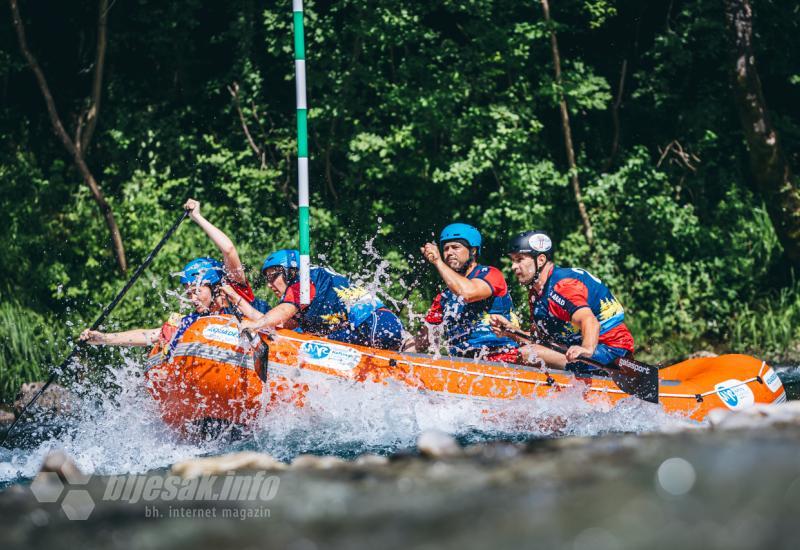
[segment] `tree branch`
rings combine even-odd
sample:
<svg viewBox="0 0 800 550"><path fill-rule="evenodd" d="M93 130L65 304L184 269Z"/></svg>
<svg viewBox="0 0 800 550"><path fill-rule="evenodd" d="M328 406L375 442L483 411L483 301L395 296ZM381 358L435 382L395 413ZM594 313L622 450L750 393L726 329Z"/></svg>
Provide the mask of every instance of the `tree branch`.
<svg viewBox="0 0 800 550"><path fill-rule="evenodd" d="M108 0L100 0L99 7L97 29L97 42L92 89L91 102L83 118L86 122L86 129L82 136L76 140L76 144L82 152L86 152L90 145L97 123L99 116L102 93L102 86L106 52L107 46L107 16L109 9ZM82 123L79 119L79 128Z"/></svg>
<svg viewBox="0 0 800 550"><path fill-rule="evenodd" d="M235 81L232 85L226 86L233 99L244 134L250 147L253 151L259 161L262 170L266 168L265 154L262 148L257 145L252 137L248 125L241 107L239 92L239 85Z"/></svg>
<svg viewBox="0 0 800 550"><path fill-rule="evenodd" d="M613 126L613 135L611 149L604 169L607 171L613 164L614 159L618 151L620 134L620 129L619 110L623 96L627 69L627 59L623 59L618 86L617 95L611 110Z"/></svg>
<svg viewBox="0 0 800 550"><path fill-rule="evenodd" d="M45 102L54 131L72 157L76 167L89 189L105 220L111 236L113 249L119 269L124 273L127 268L127 263L122 239L112 210L105 198L100 187L88 167L78 146L71 140L64 127L58 114L53 97L51 93L44 74L38 62L29 49L27 42L24 28L19 11L17 0L9 0L12 13L12 18L21 50L29 66L34 74Z"/></svg>
<svg viewBox="0 0 800 550"><path fill-rule="evenodd" d="M567 103L563 88L563 82L558 44L555 29L551 20L548 0L540 0L544 13L545 19L550 29L551 46L557 90L559 97L559 103L562 126L572 188L578 208L585 238L591 248L593 245L593 231L591 222L583 200L574 151Z"/></svg>

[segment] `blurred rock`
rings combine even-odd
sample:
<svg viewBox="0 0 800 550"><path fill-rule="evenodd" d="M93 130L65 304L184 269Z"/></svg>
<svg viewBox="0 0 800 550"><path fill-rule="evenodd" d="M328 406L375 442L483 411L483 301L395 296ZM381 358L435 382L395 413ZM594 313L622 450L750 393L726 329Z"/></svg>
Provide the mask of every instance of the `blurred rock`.
<svg viewBox="0 0 800 550"><path fill-rule="evenodd" d="M49 453L46 457L41 467L40 472L57 473L60 479L72 485L82 485L87 483L91 476L83 473L72 459L63 450L57 450Z"/></svg>
<svg viewBox="0 0 800 550"><path fill-rule="evenodd" d="M0 425L11 424L15 420L15 416L12 412L4 410L0 410Z"/></svg>
<svg viewBox="0 0 800 550"><path fill-rule="evenodd" d="M174 464L170 472L187 480L205 475L224 474L231 471L248 470L282 470L287 468L286 464L277 460L269 454L249 451L211 457L191 459Z"/></svg>
<svg viewBox="0 0 800 550"><path fill-rule="evenodd" d="M307 454L296 456L296 458L291 462L291 468L296 469L305 469L326 470L338 468L349 465L351 463L335 456L320 456Z"/></svg>
<svg viewBox="0 0 800 550"><path fill-rule="evenodd" d="M417 441L417 446L420 453L424 456L432 458L445 458L463 455L463 450L453 436L444 432L437 430L427 430L420 435Z"/></svg>
<svg viewBox="0 0 800 550"><path fill-rule="evenodd" d="M701 350L691 353L685 357L687 359L710 358L719 356L719 354L710 351L704 350Z"/></svg>
<svg viewBox="0 0 800 550"><path fill-rule="evenodd" d="M381 455L371 454L363 454L357 458L354 462L355 465L362 466L381 466L385 465L389 463L389 458L385 456Z"/></svg>
<svg viewBox="0 0 800 550"><path fill-rule="evenodd" d="M722 430L753 428L760 428L768 426L787 425L800 425L800 401L792 401L780 404L757 404L747 409L740 411L733 411L725 409L716 409L711 411L707 420L713 429Z"/></svg>
<svg viewBox="0 0 800 550"><path fill-rule="evenodd" d="M77 396L73 393L65 388L57 384L51 384L47 389L37 400L31 410L44 411L56 414L67 414L72 411L77 400ZM45 382L30 382L22 385L14 403L14 411L19 415L22 410L30 401L37 392L44 386Z"/></svg>

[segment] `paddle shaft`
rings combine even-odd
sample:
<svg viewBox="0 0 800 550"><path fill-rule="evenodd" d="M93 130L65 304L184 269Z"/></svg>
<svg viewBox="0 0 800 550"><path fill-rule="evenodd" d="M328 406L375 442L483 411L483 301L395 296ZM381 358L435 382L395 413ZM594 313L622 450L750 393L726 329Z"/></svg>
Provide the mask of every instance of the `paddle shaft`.
<svg viewBox="0 0 800 550"><path fill-rule="evenodd" d="M89 330L97 330L111 312L118 304L159 252L189 214L188 210L184 211L180 218L171 226L159 242L133 274L126 284L109 304L103 309L100 315L91 326ZM54 381L58 375L74 358L84 346L84 342L79 340L69 354L53 372L43 386L39 389L25 406L6 432L0 446L4 446L7 439L18 422L23 418L27 411L39 398Z"/></svg>
<svg viewBox="0 0 800 550"><path fill-rule="evenodd" d="M509 328L504 328L503 330L528 342L528 343L541 345L554 351L566 354L567 348L554 342L539 339L521 330ZM607 365L591 359L582 357L575 360L600 368L619 368L614 365Z"/></svg>

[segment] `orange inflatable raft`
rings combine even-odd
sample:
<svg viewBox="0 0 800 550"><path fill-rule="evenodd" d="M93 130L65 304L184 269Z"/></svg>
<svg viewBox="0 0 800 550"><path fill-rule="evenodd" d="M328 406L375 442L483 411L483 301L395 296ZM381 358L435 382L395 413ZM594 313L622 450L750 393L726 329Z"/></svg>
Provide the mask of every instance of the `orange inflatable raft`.
<svg viewBox="0 0 800 550"><path fill-rule="evenodd" d="M246 427L278 401L290 402L302 408L308 390L307 379L323 384L326 379L346 379L365 384L402 384L421 392L474 400L551 399L563 388L580 387L585 400L591 403L606 404L633 397L618 388L610 378L598 376L578 378L567 372L467 359L435 358L428 355L398 353L346 344L282 329L272 336L248 337L239 332L235 317L219 315L199 318L174 342L170 360L163 363L154 355L146 373L149 391L157 402L164 422L181 431L210 420ZM741 410L758 403L778 403L787 399L782 384L774 370L761 360L746 355L725 355L717 357L692 359L659 370L659 404L664 410L697 420L703 420L710 410L717 408Z"/></svg>

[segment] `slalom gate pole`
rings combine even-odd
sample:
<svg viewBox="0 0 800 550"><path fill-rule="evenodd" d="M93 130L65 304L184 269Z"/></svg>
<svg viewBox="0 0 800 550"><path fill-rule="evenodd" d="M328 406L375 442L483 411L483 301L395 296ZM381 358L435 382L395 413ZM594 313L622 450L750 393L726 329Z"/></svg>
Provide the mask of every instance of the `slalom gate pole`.
<svg viewBox="0 0 800 550"><path fill-rule="evenodd" d="M307 126L306 81L303 15L303 5L302 0L293 0L293 17L296 83L298 178L299 247L300 257L300 305L310 305L310 241L309 228L308 149Z"/></svg>

